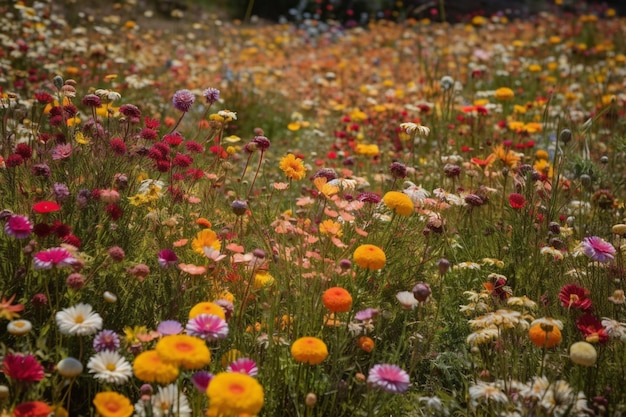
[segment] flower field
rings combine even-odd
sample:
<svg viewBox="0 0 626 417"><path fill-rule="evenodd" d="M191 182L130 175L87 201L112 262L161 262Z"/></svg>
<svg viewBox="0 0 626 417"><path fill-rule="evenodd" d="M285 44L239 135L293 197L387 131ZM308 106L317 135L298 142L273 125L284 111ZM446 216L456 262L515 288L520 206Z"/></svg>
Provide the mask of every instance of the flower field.
<svg viewBox="0 0 626 417"><path fill-rule="evenodd" d="M134 12L135 1L112 4L103 15L80 14L71 23L48 2L0 4L0 116L0 327L0 416L209 417L254 416L619 416L626 414L625 212L626 184L626 67L625 20L606 8L571 15L558 8L524 20L476 16L458 24L382 19L351 28L315 19L275 24L229 22L210 14L165 29Z"/></svg>

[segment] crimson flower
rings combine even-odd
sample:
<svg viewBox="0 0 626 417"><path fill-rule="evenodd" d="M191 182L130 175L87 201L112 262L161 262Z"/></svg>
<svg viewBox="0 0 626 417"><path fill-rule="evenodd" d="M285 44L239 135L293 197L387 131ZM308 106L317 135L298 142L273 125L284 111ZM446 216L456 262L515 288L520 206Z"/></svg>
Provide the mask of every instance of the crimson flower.
<svg viewBox="0 0 626 417"><path fill-rule="evenodd" d="M3 373L9 378L14 381L27 382L37 382L42 380L45 376L43 367L32 354L7 353L3 361Z"/></svg>
<svg viewBox="0 0 626 417"><path fill-rule="evenodd" d="M33 205L33 211L40 214L44 214L57 211L60 210L60 206L55 202L51 201L42 201Z"/></svg>
<svg viewBox="0 0 626 417"><path fill-rule="evenodd" d="M586 288L580 287L575 284L570 284L563 286L558 296L563 307L577 309L583 311L589 311L592 307L592 301L588 298L589 292Z"/></svg>
<svg viewBox="0 0 626 417"><path fill-rule="evenodd" d="M509 202L512 208L515 209L521 209L526 206L527 202L523 195L516 193L511 193L509 196Z"/></svg>
<svg viewBox="0 0 626 417"><path fill-rule="evenodd" d="M598 318L588 312L583 315L577 319L576 323L577 327L585 338L587 342L593 343L594 342L606 343L609 339L609 336L606 332L601 322Z"/></svg>

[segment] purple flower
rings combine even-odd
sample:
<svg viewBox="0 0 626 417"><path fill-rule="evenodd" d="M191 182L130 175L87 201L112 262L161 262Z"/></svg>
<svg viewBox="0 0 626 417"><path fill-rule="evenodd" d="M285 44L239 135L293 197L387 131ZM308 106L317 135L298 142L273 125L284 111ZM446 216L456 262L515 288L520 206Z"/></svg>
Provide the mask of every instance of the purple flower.
<svg viewBox="0 0 626 417"><path fill-rule="evenodd" d="M64 203L68 198L70 194L69 188L68 188L66 184L62 183L54 183L53 188L53 192L55 196L56 201L60 204Z"/></svg>
<svg viewBox="0 0 626 417"><path fill-rule="evenodd" d="M389 364L378 364L371 368L367 380L368 384L376 388L380 388L391 393L403 393L408 389L410 382L410 378L406 371L395 365Z"/></svg>
<svg viewBox="0 0 626 417"><path fill-rule="evenodd" d="M362 192L364 193L360 193L357 197L357 200L363 202L372 204L376 204L380 203L381 199L382 198L378 195L374 193L370 192Z"/></svg>
<svg viewBox="0 0 626 417"><path fill-rule="evenodd" d="M141 116L141 112L137 106L130 104L125 104L121 106L120 105L119 112L122 114L133 121L134 122L138 122Z"/></svg>
<svg viewBox="0 0 626 417"><path fill-rule="evenodd" d="M68 144L60 144L55 147L52 151L52 159L55 160L59 160L66 159L70 157L72 153L72 148L71 144L67 143Z"/></svg>
<svg viewBox="0 0 626 417"><path fill-rule="evenodd" d="M29 237L33 229L32 225L27 217L22 215L12 215L5 224L4 228L7 235L14 237L17 239L24 239Z"/></svg>
<svg viewBox="0 0 626 417"><path fill-rule="evenodd" d="M186 89L178 90L174 95L172 101L174 107L178 110L182 112L188 112L191 108L195 101L195 97L193 93Z"/></svg>
<svg viewBox="0 0 626 417"><path fill-rule="evenodd" d="M158 254L158 262L161 267L166 268L171 265L176 265L178 261L178 258L174 251L170 249L162 249Z"/></svg>
<svg viewBox="0 0 626 417"><path fill-rule="evenodd" d="M582 245L584 252L587 256L592 258L596 261L601 262L607 262L613 260L615 252L615 247L601 238L596 236L583 238Z"/></svg>
<svg viewBox="0 0 626 417"><path fill-rule="evenodd" d="M57 248L52 248L39 252L34 255L34 269L50 269L54 267L61 268L59 267L70 266L76 263L76 259L64 248L56 247Z"/></svg>
<svg viewBox="0 0 626 417"><path fill-rule="evenodd" d="M233 362L227 367L226 371L229 372L242 373L254 377L258 375L258 368L256 364L252 359L246 358L239 358Z"/></svg>
<svg viewBox="0 0 626 417"><path fill-rule="evenodd" d="M220 96L220 90L213 88L209 87L203 91L203 95L206 100L207 104L211 105L218 101Z"/></svg>
<svg viewBox="0 0 626 417"><path fill-rule="evenodd" d="M213 374L207 371L199 371L195 372L191 378L192 383L197 390L202 393L206 393L209 384L212 380L214 376Z"/></svg>
<svg viewBox="0 0 626 417"><path fill-rule="evenodd" d="M367 308L364 310L362 310L356 313L354 318L357 320L365 321L366 320L371 320L377 316L380 312L378 309L371 308Z"/></svg>
<svg viewBox="0 0 626 417"><path fill-rule="evenodd" d="M226 338L229 332L228 325L225 320L215 315L207 314L201 314L189 320L186 326L187 334L201 338L205 340L212 341Z"/></svg>
<svg viewBox="0 0 626 417"><path fill-rule="evenodd" d="M84 96L82 100L81 101L82 104L88 107L100 107L102 103L101 98L98 96L94 94L89 94L85 96Z"/></svg>
<svg viewBox="0 0 626 417"><path fill-rule="evenodd" d="M267 137L263 136L255 136L251 141L251 143L253 143L256 145L257 149L261 150L261 152L263 152L268 149L271 145L271 143Z"/></svg>
<svg viewBox="0 0 626 417"><path fill-rule="evenodd" d="M107 351L117 351L120 346L120 339L118 334L111 330L101 330L95 337L93 343L93 347L96 352Z"/></svg>
<svg viewBox="0 0 626 417"><path fill-rule="evenodd" d="M171 335L179 334L183 331L183 327L178 321L174 320L166 320L159 323L157 327L157 332L164 336Z"/></svg>

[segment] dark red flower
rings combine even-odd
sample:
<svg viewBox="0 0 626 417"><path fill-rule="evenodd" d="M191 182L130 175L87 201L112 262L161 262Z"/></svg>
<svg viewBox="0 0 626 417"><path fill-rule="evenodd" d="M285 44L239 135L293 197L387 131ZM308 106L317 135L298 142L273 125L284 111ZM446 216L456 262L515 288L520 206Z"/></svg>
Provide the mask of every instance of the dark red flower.
<svg viewBox="0 0 626 417"><path fill-rule="evenodd" d="M39 401L31 401L29 402L21 403L14 408L13 412L12 417L47 417L53 411L46 403Z"/></svg>
<svg viewBox="0 0 626 417"><path fill-rule="evenodd" d="M16 353L16 354L8 352L5 356L3 363L3 373L9 378L15 381L26 382L37 382L42 380L45 376L43 367L32 354L27 354L27 355Z"/></svg>
<svg viewBox="0 0 626 417"><path fill-rule="evenodd" d="M156 169L160 172L168 172L170 169L171 165L169 161L165 160L159 160L157 161L156 162Z"/></svg>
<svg viewBox="0 0 626 417"><path fill-rule="evenodd" d="M25 160L29 159L32 155L32 148L28 145L25 143L20 143L16 145L15 153L21 156Z"/></svg>
<svg viewBox="0 0 626 417"><path fill-rule="evenodd" d="M592 307L592 301L588 298L589 292L588 290L575 284L569 284L562 287L562 288L558 296L561 302L561 305L569 309L576 309L584 311L589 311Z"/></svg>
<svg viewBox="0 0 626 417"><path fill-rule="evenodd" d="M582 316L577 319L576 323L577 327L588 342L596 342L605 343L609 341L609 336L606 332L601 322L598 318L587 312Z"/></svg>
<svg viewBox="0 0 626 417"><path fill-rule="evenodd" d="M106 206L105 207L105 211L110 217L113 221L117 221L118 220L122 217L123 213L122 209L116 204L110 204Z"/></svg>
<svg viewBox="0 0 626 417"><path fill-rule="evenodd" d="M121 106L120 105L119 112L128 118L132 120L133 119L137 119L137 123L140 120L138 120L141 116L141 112L137 106L130 104L125 104Z"/></svg>
<svg viewBox="0 0 626 417"><path fill-rule="evenodd" d="M15 167L19 166L23 164L24 160L22 156L18 154L13 154L6 158L5 165L8 167Z"/></svg>
<svg viewBox="0 0 626 417"><path fill-rule="evenodd" d="M33 226L33 233L37 236L41 238L45 237L51 234L52 232L52 227L49 225L45 223L38 223Z"/></svg>
<svg viewBox="0 0 626 417"><path fill-rule="evenodd" d="M509 202L512 208L516 209L520 209L524 207L527 203L527 201L524 197L523 195L516 193L511 193L509 196Z"/></svg>
<svg viewBox="0 0 626 417"><path fill-rule="evenodd" d="M52 95L46 92L36 92L35 95L35 99L41 104L47 104L51 103L55 100L54 99Z"/></svg>
<svg viewBox="0 0 626 417"><path fill-rule="evenodd" d="M70 226L67 225L59 221L55 221L52 226L53 231L57 237L62 238L70 234L71 230Z"/></svg>
<svg viewBox="0 0 626 417"><path fill-rule="evenodd" d="M62 238L63 243L64 243L68 244L77 248L80 248L82 242L81 241L78 237L70 233L71 234L69 234Z"/></svg>
<svg viewBox="0 0 626 417"><path fill-rule="evenodd" d="M139 134L139 136L143 139L152 141L157 139L158 138L158 134L155 130L148 128L144 128Z"/></svg>
<svg viewBox="0 0 626 417"><path fill-rule="evenodd" d="M127 149L125 142L120 138L114 138L110 139L109 144L113 152L117 155L123 155L126 153Z"/></svg>
<svg viewBox="0 0 626 417"><path fill-rule="evenodd" d="M204 151L204 147L200 144L194 141L187 141L184 146L188 152L195 153L200 153Z"/></svg>
<svg viewBox="0 0 626 417"><path fill-rule="evenodd" d="M175 147L179 145L184 141L184 137L177 131L175 131L171 133L164 136L162 140L169 145Z"/></svg>
<svg viewBox="0 0 626 417"><path fill-rule="evenodd" d="M172 162L172 165L182 168L186 168L190 166L193 162L193 158L188 155L178 153L174 158Z"/></svg>

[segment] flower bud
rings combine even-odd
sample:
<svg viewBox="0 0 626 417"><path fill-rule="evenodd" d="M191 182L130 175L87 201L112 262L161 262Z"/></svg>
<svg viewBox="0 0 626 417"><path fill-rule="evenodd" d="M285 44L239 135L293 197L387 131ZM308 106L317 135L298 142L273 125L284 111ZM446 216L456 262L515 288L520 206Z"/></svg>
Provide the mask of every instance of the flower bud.
<svg viewBox="0 0 626 417"><path fill-rule="evenodd" d="M68 357L58 362L57 366L57 370L60 375L66 378L73 378L81 374L83 370L83 366L80 361L72 357Z"/></svg>
<svg viewBox="0 0 626 417"><path fill-rule="evenodd" d="M420 282L414 286L412 291L414 296L417 301L422 302L422 303L426 301L431 294L432 292L430 287L427 283Z"/></svg>

